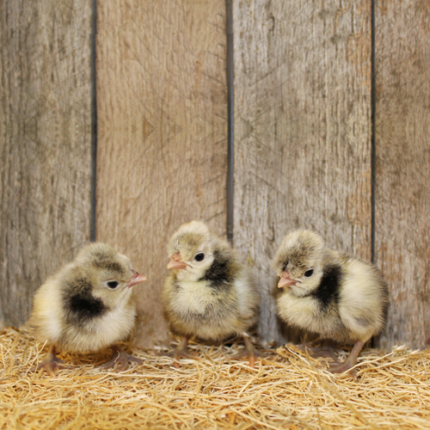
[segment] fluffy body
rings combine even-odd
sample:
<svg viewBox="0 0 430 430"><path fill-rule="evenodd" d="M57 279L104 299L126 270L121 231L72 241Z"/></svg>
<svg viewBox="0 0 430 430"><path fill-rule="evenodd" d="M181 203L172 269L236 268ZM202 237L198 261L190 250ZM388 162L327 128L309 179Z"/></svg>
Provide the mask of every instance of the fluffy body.
<svg viewBox="0 0 430 430"><path fill-rule="evenodd" d="M186 269L172 270L165 282L162 294L162 298L165 314L172 330L176 334L188 337L195 337L208 341L221 341L233 336L241 335L257 322L258 315L259 295L255 287L252 283L245 267L239 263L235 252L228 243L210 234L208 228L201 222L194 221L184 225L173 235L168 247L169 256L180 254L181 258L186 264ZM195 256L200 253L204 253L204 261L199 262L195 260Z"/></svg>
<svg viewBox="0 0 430 430"><path fill-rule="evenodd" d="M374 265L326 248L320 236L310 231L296 231L287 236L282 243L273 261L273 267L281 278L286 272L296 283L284 288L277 300L277 307L280 317L288 323L318 334L322 337L345 343L360 341L364 344L373 336L381 332L384 327L388 304L388 290L380 272ZM314 273L309 277L304 274L310 270Z"/></svg>
<svg viewBox="0 0 430 430"><path fill-rule="evenodd" d="M218 289L208 281L179 281L173 272L167 279L163 291L163 302L166 316L173 332L179 335L198 338L209 341L220 341L233 336L241 335L256 323L259 298L245 273L238 273L232 281L223 285Z"/></svg>
<svg viewBox="0 0 430 430"><path fill-rule="evenodd" d="M57 273L49 278L38 290L35 295L32 313L29 324L38 340L53 345L59 349L79 353L97 351L123 340L128 336L134 324L136 311L131 289L126 286L133 274L132 268L128 258L107 245L99 243L95 243L88 246L81 251L74 262L67 264ZM118 287L114 290L109 289L106 284L113 281L118 282Z"/></svg>

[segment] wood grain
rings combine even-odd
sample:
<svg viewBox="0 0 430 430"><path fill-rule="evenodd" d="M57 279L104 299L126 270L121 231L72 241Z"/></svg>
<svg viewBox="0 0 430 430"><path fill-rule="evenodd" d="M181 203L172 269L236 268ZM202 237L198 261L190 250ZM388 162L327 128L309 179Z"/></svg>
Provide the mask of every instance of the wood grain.
<svg viewBox="0 0 430 430"><path fill-rule="evenodd" d="M149 278L137 291L141 322L136 337L136 343L143 345L166 339L167 327L162 314L160 294L167 271L166 243L171 234L184 222L196 219L206 220L213 231L224 237L226 233L226 194L225 190L227 157L226 130L226 68L225 0L163 0L129 0L125 1L98 2L97 69L98 125L97 239L108 242L130 256L136 268Z"/></svg>
<svg viewBox="0 0 430 430"><path fill-rule="evenodd" d="M270 263L283 237L291 230L305 228L316 230L325 238L328 245L367 259L371 258L371 180L370 113L371 73L370 1L326 1L245 0L234 2L235 68L235 216L234 243L252 268L262 293L260 335L265 342L285 340L277 322L274 295L275 275ZM298 340L292 330L284 334L291 340Z"/></svg>
<svg viewBox="0 0 430 430"><path fill-rule="evenodd" d="M12 324L18 326L26 321L31 307L33 293L46 277L72 258L82 245L89 241L90 227L91 144L91 70L90 66L91 38L91 3L83 0L0 1L0 152L1 156L0 175L1 210L0 215L0 283L2 287L0 298L0 325Z"/></svg>
<svg viewBox="0 0 430 430"><path fill-rule="evenodd" d="M430 344L430 148L429 140L430 130L430 5L427 0L390 1L376 1L375 21L376 93L376 258L386 277L390 288L391 298L387 330L381 341L383 345L405 344L413 348L422 348Z"/></svg>

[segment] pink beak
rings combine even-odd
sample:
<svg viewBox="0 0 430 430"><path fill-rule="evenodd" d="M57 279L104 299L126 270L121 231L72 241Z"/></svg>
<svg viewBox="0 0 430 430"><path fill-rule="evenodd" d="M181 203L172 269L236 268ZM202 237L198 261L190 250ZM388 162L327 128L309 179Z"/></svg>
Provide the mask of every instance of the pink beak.
<svg viewBox="0 0 430 430"><path fill-rule="evenodd" d="M141 275L133 270L133 274L127 286L128 287L130 288L137 284L144 282L147 280L146 276Z"/></svg>
<svg viewBox="0 0 430 430"><path fill-rule="evenodd" d="M181 256L179 252L178 252L171 256L171 257L169 262L167 266L168 269L185 269L188 267L187 266L182 260Z"/></svg>
<svg viewBox="0 0 430 430"><path fill-rule="evenodd" d="M286 287L287 286L295 285L298 282L295 280L290 278L290 275L288 271L283 271L281 275L281 277L278 284L278 288Z"/></svg>

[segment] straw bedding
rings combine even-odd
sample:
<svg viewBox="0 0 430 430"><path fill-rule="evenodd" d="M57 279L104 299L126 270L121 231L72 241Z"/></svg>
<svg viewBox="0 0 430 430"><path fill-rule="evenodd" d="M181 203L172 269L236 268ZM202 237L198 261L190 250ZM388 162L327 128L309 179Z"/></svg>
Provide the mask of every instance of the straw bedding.
<svg viewBox="0 0 430 430"><path fill-rule="evenodd" d="M282 347L257 363L255 369L249 367L247 361L234 361L228 358L239 350L240 345L214 347L192 344L190 350L201 358L197 360L182 360L180 370L173 367L171 358L156 356L152 350L135 350L134 354L145 362L140 366L133 365L126 372L106 371L96 367L110 356L110 351L86 356L63 354L59 356L77 367L58 371L57 378L50 378L46 373L29 371L47 352L26 331L9 328L0 333L0 429L18 428L35 429L177 429L308 429L387 429L391 428L412 429L430 429L430 351L409 351L402 347L385 354L377 350L365 350L359 358L357 380L347 375L332 375L325 371L324 359L314 360L291 345Z"/></svg>

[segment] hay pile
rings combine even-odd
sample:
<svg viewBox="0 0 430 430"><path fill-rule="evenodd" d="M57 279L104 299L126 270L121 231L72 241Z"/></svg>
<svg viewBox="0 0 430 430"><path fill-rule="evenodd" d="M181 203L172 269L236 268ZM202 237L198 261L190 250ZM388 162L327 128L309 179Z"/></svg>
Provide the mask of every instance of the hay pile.
<svg viewBox="0 0 430 430"><path fill-rule="evenodd" d="M324 371L324 364L307 357L293 347L277 349L280 355L273 354L257 364L255 369L251 369L246 362L229 361L229 356L236 352L238 347L211 347L192 344L191 349L202 358L198 361L183 360L180 370L175 369L170 358L151 355L151 351L135 351L135 355L144 360L145 365L132 367L124 373L102 370L95 367L110 356L110 350L100 355L79 356L61 355L63 359L77 365L76 369L59 370L55 380L42 373L34 373L29 371L46 353L26 332L10 328L0 333L0 428L53 429L199 429L337 429L341 428L384 429L430 429L430 351L413 352L398 348L385 355L375 350L366 350L359 358L357 381L346 375L332 375Z"/></svg>

